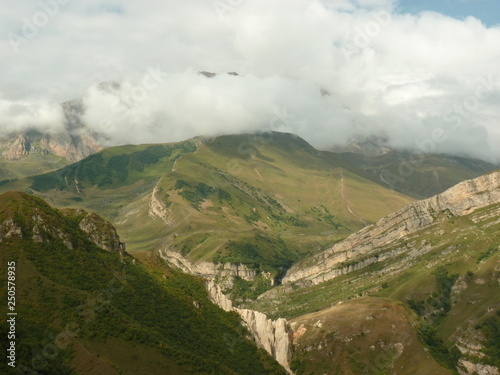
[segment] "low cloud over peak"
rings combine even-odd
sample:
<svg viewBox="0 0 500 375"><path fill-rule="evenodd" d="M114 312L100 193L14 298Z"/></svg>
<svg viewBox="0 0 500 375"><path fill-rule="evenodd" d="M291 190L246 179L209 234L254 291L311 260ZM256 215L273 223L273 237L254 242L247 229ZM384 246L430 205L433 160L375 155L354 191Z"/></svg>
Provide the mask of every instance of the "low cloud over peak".
<svg viewBox="0 0 500 375"><path fill-rule="evenodd" d="M317 147L326 148L362 137L384 135L392 146L467 155L494 161L500 160L499 142L500 88L496 67L500 58L500 27L487 27L473 17L458 20L435 12L426 12L416 15L395 13L398 2L387 0L266 0L163 2L129 0L125 2L95 0L83 3L52 0L39 3L0 6L2 17L9 17L0 26L4 39L0 50L3 72L0 82L0 123L3 130L59 128L64 120L58 103L81 96L86 109L85 120L92 129L105 133L112 143L168 142L196 136L272 129L296 133ZM219 73L213 79L200 75L200 71ZM105 90L100 82L119 82Z"/></svg>

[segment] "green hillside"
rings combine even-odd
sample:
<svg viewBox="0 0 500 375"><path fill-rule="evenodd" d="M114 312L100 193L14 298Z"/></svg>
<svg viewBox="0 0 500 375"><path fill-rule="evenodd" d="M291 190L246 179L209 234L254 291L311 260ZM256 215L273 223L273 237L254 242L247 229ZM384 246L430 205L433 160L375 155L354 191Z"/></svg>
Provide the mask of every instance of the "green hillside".
<svg viewBox="0 0 500 375"><path fill-rule="evenodd" d="M20 178L47 173L61 168L69 164L67 160L61 157L54 155L45 155L43 156L35 154L34 155L30 155L14 160L9 160L0 156L0 180L4 180ZM1 147L0 152L1 154Z"/></svg>
<svg viewBox="0 0 500 375"><path fill-rule="evenodd" d="M16 342L16 371L1 361L0 373L4 374L33 373L53 375L60 374L144 374L158 373L179 374L282 374L286 373L270 356L247 339L248 332L240 324L239 316L235 313L227 313L210 303L202 280L172 270L153 254L141 257L148 265L143 264L122 251L104 251L88 238L95 235L101 238L113 231L107 223L92 215L89 227L92 235L82 229L85 212L76 210L60 211L51 208L40 198L20 192L10 192L0 196L0 256L2 267L0 274L0 299L7 301L8 264L15 261L15 277L10 274L11 282L15 282ZM2 337L6 337L10 326L2 319L0 330ZM7 353L7 340L1 340L1 351ZM2 315L6 316L6 303L2 307Z"/></svg>
<svg viewBox="0 0 500 375"><path fill-rule="evenodd" d="M404 194L419 199L430 197L440 193L462 181L478 177L497 169L499 166L482 160L442 154L415 154L408 151L392 150L376 155L365 155L361 153L346 152L340 154L345 158L363 170L381 184Z"/></svg>

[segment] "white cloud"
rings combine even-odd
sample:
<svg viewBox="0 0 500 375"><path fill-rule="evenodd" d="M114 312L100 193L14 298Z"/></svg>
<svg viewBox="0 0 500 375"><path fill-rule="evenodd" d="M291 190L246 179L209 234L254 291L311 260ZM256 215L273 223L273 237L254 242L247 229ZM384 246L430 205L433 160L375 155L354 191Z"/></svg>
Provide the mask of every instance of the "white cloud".
<svg viewBox="0 0 500 375"><path fill-rule="evenodd" d="M0 133L7 133L20 130L27 130L31 129L38 130L42 130L48 132L55 132L63 130L64 124L64 115L61 106L57 103L52 103L40 100L35 102L23 101L11 102L13 101L3 100L0 96L0 125L1 123Z"/></svg>
<svg viewBox="0 0 500 375"><path fill-rule="evenodd" d="M0 123L3 128L43 127L62 122L53 104L84 95L88 110L86 119L93 128L107 132L115 143L168 142L197 135L249 131L272 126L277 130L293 131L321 148L341 143L360 133L366 135L384 133L396 147L416 147L428 141L437 128L444 130L446 141L434 143L435 151L460 153L495 160L500 159L498 121L500 114L498 83L489 83L486 92L480 80L495 74L500 56L500 27L487 28L472 16L462 21L428 11L417 16L394 14L396 2L391 0L303 0L179 1L98 0L66 3L60 0L57 12L28 39L23 30L41 9L40 3L33 1L0 5L0 33L5 36L14 33L24 39L15 54L8 37L0 42L0 62L3 74L0 78ZM141 100L125 100L134 92L139 93L149 69L157 66L165 73L158 85ZM123 81L120 89L112 93L100 91L95 84L104 81ZM295 117L289 121L274 122L277 107ZM199 69L221 73L211 80L197 74ZM113 110L118 97L126 107L124 111ZM224 73L236 70L241 76L235 77ZM331 96L320 96L320 89L328 90ZM226 5L218 13L214 3ZM54 5L56 0L41 0Z"/></svg>

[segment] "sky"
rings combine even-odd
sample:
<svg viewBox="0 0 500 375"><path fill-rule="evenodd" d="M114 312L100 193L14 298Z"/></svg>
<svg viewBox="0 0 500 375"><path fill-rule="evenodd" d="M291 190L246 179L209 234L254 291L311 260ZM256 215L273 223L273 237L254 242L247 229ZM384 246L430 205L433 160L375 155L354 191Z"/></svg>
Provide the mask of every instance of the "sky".
<svg viewBox="0 0 500 375"><path fill-rule="evenodd" d="M65 125L60 103L80 97L85 107L85 123L94 130L106 134L109 144L172 142L196 136L274 130L296 133L318 148L324 149L377 137L392 147L463 155L500 163L500 70L500 0L225 0L89 0L82 2L63 0L3 0L0 4L0 129L5 132L32 129L57 132ZM218 73L214 78L206 78L200 71Z"/></svg>
<svg viewBox="0 0 500 375"><path fill-rule="evenodd" d="M447 15L457 19L463 20L469 16L473 16L489 27L499 25L500 21L500 2L497 0L400 0L397 5L396 10L402 13L418 13L424 11L432 11Z"/></svg>

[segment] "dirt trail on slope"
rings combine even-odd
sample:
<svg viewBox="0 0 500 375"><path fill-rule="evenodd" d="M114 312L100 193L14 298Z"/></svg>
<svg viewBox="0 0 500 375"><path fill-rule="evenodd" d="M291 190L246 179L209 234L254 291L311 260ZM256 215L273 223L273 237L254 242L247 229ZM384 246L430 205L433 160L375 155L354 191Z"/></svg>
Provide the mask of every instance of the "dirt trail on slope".
<svg viewBox="0 0 500 375"><path fill-rule="evenodd" d="M359 215L353 210L349 204L349 202L347 196L345 187L344 176L342 171L340 171L341 177L341 193L342 199L346 206L348 211L357 219L365 225L369 224Z"/></svg>

